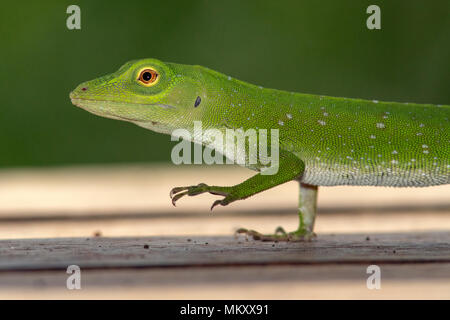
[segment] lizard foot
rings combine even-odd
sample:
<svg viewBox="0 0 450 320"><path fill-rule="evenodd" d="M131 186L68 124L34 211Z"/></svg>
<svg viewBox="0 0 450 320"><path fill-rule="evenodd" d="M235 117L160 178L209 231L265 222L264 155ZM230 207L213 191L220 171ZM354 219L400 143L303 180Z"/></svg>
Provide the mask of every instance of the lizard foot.
<svg viewBox="0 0 450 320"><path fill-rule="evenodd" d="M283 241L299 242L306 241L310 241L316 237L316 235L314 232L305 230L299 230L292 232L287 233L282 227L278 227L275 231L275 233L266 235L253 230L249 230L244 228L241 228L236 231L236 235L240 234L244 234L251 237L255 240L266 241L276 241L274 242Z"/></svg>
<svg viewBox="0 0 450 320"><path fill-rule="evenodd" d="M207 192L214 195L221 195L225 197L220 200L216 200L211 207L211 211L215 206L220 205L224 206L238 199L231 194L231 187L221 187L209 186L203 183L201 183L195 186L179 187L173 188L170 192L170 197L174 206L176 206L176 201L185 196L195 196Z"/></svg>

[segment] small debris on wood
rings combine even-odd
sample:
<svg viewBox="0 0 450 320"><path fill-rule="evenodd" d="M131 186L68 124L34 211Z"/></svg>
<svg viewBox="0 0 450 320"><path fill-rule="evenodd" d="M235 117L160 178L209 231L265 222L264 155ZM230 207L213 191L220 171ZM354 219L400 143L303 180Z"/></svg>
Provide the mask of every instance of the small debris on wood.
<svg viewBox="0 0 450 320"><path fill-rule="evenodd" d="M96 237L101 237L102 235L101 231L100 230L96 230L95 232L94 230L93 236Z"/></svg>
<svg viewBox="0 0 450 320"><path fill-rule="evenodd" d="M149 245L147 244L145 244L144 247L144 249L149 249Z"/></svg>
<svg viewBox="0 0 450 320"><path fill-rule="evenodd" d="M368 235L366 238L366 241L370 241L370 237Z"/></svg>

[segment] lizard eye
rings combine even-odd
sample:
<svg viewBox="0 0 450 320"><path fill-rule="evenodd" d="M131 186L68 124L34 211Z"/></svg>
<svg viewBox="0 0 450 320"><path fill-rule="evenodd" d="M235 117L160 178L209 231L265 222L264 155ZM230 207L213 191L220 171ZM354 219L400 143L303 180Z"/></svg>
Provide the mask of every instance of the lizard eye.
<svg viewBox="0 0 450 320"><path fill-rule="evenodd" d="M159 79L159 73L155 70L147 68L144 68L139 74L138 81L143 85L148 87L151 86L155 85Z"/></svg>

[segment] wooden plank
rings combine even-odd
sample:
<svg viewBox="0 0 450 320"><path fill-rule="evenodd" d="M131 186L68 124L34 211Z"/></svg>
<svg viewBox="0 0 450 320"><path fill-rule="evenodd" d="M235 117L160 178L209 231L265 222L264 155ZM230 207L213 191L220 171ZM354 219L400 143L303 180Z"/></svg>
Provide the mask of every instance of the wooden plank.
<svg viewBox="0 0 450 320"><path fill-rule="evenodd" d="M0 272L0 299L450 299L450 264L379 264L381 272L381 290L369 290L366 285L368 275L366 271L367 265L359 265L337 264L327 265L231 266L227 267L124 269L81 270L81 290L67 290L66 285L67 275L63 270L41 271Z"/></svg>
<svg viewBox="0 0 450 320"><path fill-rule="evenodd" d="M316 242L263 242L225 237L182 237L114 238L90 238L7 240L0 241L0 270L30 270L63 269L72 264L85 268L166 267L247 265L312 264L353 263L365 264L372 263L399 263L450 262L450 232L434 233L401 234L380 234L366 241L363 234L344 235L321 235Z"/></svg>
<svg viewBox="0 0 450 320"><path fill-rule="evenodd" d="M178 216L185 214L204 215L208 213L210 205L216 197L208 195L202 195L181 200L177 208L171 206L168 194L172 187L196 184L202 182L218 185L230 185L235 184L254 174L252 171L235 166L164 166L134 165L112 166L100 166L72 167L37 169L0 170L0 217L7 218L35 217L39 218L73 216L118 216L131 214L159 216L161 212ZM450 185L424 188L342 187L321 187L319 193L319 209L326 213L342 213L374 211L382 212L386 211L416 212L426 210L450 212ZM297 182L289 182L243 201L237 202L227 207L219 208L218 212L224 214L236 212L291 212L296 210L298 187Z"/></svg>
<svg viewBox="0 0 450 320"><path fill-rule="evenodd" d="M287 212L262 213L258 210L251 213L239 211L235 211L227 213L220 210L212 214L209 212L201 215L189 216L181 210L181 214L176 214L165 212L137 215L131 213L118 216L75 216L58 218L54 217L33 217L17 219L0 219L0 239L60 238L85 237L92 237L96 232L106 237L199 236L231 236L237 228L244 227L253 229L266 233L271 233L279 226L283 226L287 230L295 230L299 222L295 208ZM359 213L325 213L319 212L316 222L315 230L319 236L328 233L340 234L357 233L364 234L363 239L378 233L386 233L407 232L412 233L450 230L450 214L445 212L425 211L412 213L391 211L386 210L382 213L375 211L366 211Z"/></svg>

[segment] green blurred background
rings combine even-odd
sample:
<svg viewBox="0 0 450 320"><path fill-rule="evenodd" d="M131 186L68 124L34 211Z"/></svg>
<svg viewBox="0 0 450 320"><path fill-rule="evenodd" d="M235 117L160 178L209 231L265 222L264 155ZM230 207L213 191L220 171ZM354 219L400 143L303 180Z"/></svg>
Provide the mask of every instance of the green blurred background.
<svg viewBox="0 0 450 320"><path fill-rule="evenodd" d="M68 94L77 84L115 70L128 60L149 57L185 64L200 64L255 84L285 90L339 96L422 103L450 104L450 1L398 1L318 0L300 1L247 1L241 0L203 1L68 1L48 1L2 2L0 16L0 100L0 167L37 166L90 163L131 162L169 162L171 146L170 137L142 129L129 123L100 118L71 105ZM366 29L366 9L371 3L381 6L382 30ZM72 3L81 7L81 30L67 30L66 25L66 9Z"/></svg>

